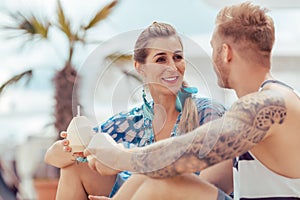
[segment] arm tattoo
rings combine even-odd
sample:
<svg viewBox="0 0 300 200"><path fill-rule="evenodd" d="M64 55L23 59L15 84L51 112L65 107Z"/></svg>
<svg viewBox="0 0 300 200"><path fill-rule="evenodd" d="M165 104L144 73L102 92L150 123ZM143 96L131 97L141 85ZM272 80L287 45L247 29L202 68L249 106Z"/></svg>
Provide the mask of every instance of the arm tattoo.
<svg viewBox="0 0 300 200"><path fill-rule="evenodd" d="M189 173L201 170L207 167L227 159L233 158L244 153L265 138L267 132L273 124L282 124L286 116L286 109L284 99L272 91L264 91L254 94L248 95L238 100L222 118L212 121L198 128L191 132L184 135L171 138L158 142L152 145L134 150L131 155L131 167L133 171L157 178L162 178L177 175L183 173Z"/></svg>

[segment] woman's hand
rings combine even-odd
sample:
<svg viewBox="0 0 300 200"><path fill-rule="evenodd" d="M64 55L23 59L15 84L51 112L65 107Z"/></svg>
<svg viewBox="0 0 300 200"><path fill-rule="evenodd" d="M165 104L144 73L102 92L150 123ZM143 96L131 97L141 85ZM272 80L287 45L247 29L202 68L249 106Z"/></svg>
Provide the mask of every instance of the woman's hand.
<svg viewBox="0 0 300 200"><path fill-rule="evenodd" d="M69 145L68 147L69 143L69 140L66 139L67 137L67 132L63 131L60 133L60 136L65 139L62 140L63 142L63 150L66 152L72 152L72 149Z"/></svg>
<svg viewBox="0 0 300 200"><path fill-rule="evenodd" d="M67 132L63 131L64 132L60 132L62 133L60 134L63 139L64 137L63 142L63 146L64 144L63 150L66 152L72 152L72 148L69 145L70 143L68 139L66 139L67 137ZM72 158L74 162L76 159L76 157L84 157L83 152L73 152L72 156L74 157Z"/></svg>
<svg viewBox="0 0 300 200"><path fill-rule="evenodd" d="M94 136L86 150L84 151L84 155L87 156L88 162L89 167L94 170L95 170L102 175L114 175L120 172L119 165L119 160L120 152L122 152L124 148L122 144L117 144L108 134L104 133L99 133Z"/></svg>
<svg viewBox="0 0 300 200"><path fill-rule="evenodd" d="M67 145L69 145L69 141L67 139L63 139L63 140L56 141L47 151L44 158L45 162L49 164L59 168L63 168L68 166L74 163L75 159L75 157L70 146ZM67 132L64 131L60 133L60 134L62 138L66 138L67 136Z"/></svg>

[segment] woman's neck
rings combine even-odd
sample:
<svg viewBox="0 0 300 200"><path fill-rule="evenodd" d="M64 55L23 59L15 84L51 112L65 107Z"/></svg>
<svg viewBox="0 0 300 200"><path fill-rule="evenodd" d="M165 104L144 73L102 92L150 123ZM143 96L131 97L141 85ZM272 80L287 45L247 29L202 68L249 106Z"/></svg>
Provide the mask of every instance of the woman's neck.
<svg viewBox="0 0 300 200"><path fill-rule="evenodd" d="M172 131L177 120L179 113L176 109L175 106L176 96L166 96L166 98L161 97L159 98L154 98L154 115L152 123L154 133L155 141L157 141L170 137Z"/></svg>
<svg viewBox="0 0 300 200"><path fill-rule="evenodd" d="M164 95L158 95L160 96L155 96L153 97L154 105L154 116L157 112L157 114L164 112L167 116L169 116L168 118L175 115L177 116L178 114L178 112L175 107L176 101L176 96L174 95L168 95L170 96Z"/></svg>

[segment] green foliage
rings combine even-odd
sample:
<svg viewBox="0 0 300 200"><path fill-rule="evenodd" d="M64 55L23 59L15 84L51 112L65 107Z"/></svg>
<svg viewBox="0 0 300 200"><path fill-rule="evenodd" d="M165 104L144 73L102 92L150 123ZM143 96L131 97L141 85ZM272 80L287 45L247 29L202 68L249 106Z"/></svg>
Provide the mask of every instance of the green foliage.
<svg viewBox="0 0 300 200"><path fill-rule="evenodd" d="M56 17L52 22L47 17L39 18L31 12L29 15L22 14L26 11L10 13L8 15L13 23L11 25L7 25L0 27L3 31L10 31L9 37L14 38L18 37L22 39L27 43L35 39L48 39L49 35L49 30L52 28L57 28L55 30L65 35L69 43L68 48L69 53L65 63L61 70L58 70L53 79L55 87L55 93L54 97L56 101L55 108L55 127L59 132L66 129L73 116L72 109L72 102L76 105L79 104L76 88L74 85L77 78L80 80L80 76L78 75L76 70L73 66L72 59L77 42L80 42L84 44L88 44L87 37L87 31L95 27L109 15L118 2L117 0L114 0L96 12L96 14L92 17L88 23L79 25L77 29L73 27L73 21L69 19L61 2L61 0L57 0L56 11ZM12 83L16 82L20 79L20 75L17 75L5 84L3 88ZM23 39L27 38L27 40Z"/></svg>
<svg viewBox="0 0 300 200"><path fill-rule="evenodd" d="M62 6L60 0L58 0L57 3L57 13L58 27L61 31L65 33L68 39L71 40L73 36L73 34L71 32L70 24L69 20L65 17L64 11Z"/></svg>
<svg viewBox="0 0 300 200"><path fill-rule="evenodd" d="M88 24L88 25L84 27L84 30L87 30L93 27L97 24L102 20L103 20L111 13L112 9L117 3L117 1L116 0L107 5L102 9L95 14L95 15Z"/></svg>
<svg viewBox="0 0 300 200"><path fill-rule="evenodd" d="M56 13L57 16L55 21L51 21L45 17L41 18L37 17L32 13L26 15L19 11L14 13L10 12L7 16L10 18L13 23L9 25L4 25L0 26L0 30L9 31L7 39L13 39L19 37L23 37L25 43L26 43L35 39L47 39L48 35L49 29L54 26L61 30L63 34L65 34L69 42L69 56L65 61L71 61L73 56L74 46L76 42L86 42L86 32L90 29L96 27L102 20L106 19L118 2L117 0L112 1L96 12L95 16L91 18L87 25L82 25L76 30L71 30L71 21L67 17L64 9L62 5L60 0L57 0L57 4Z"/></svg>
<svg viewBox="0 0 300 200"><path fill-rule="evenodd" d="M28 16L23 15L20 11L15 13L10 13L8 14L14 23L15 24L9 25L4 25L0 26L0 29L6 31L11 31L8 33L12 33L8 39L12 39L25 36L26 37L25 42L38 38L46 39L48 36L48 31L50 26L50 22L47 22L43 19L39 19L32 14Z"/></svg>

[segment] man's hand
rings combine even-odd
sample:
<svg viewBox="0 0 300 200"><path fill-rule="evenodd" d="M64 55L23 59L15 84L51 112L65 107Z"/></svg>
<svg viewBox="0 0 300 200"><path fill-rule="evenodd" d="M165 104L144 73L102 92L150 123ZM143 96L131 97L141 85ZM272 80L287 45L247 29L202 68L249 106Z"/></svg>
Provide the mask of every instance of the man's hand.
<svg viewBox="0 0 300 200"><path fill-rule="evenodd" d="M120 152L123 151L124 148L122 144L117 144L108 134L104 133L99 133L94 136L90 142L90 143L86 150L84 151L84 155L87 156L88 162L89 167L94 170L95 170L102 175L114 175L121 171L118 167L119 156L121 156Z"/></svg>

